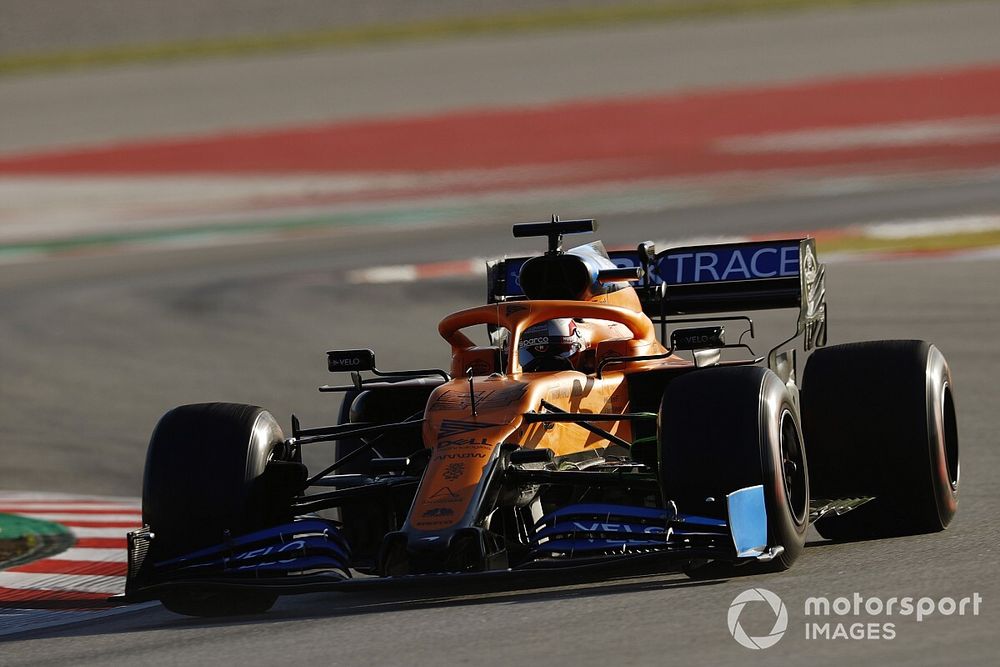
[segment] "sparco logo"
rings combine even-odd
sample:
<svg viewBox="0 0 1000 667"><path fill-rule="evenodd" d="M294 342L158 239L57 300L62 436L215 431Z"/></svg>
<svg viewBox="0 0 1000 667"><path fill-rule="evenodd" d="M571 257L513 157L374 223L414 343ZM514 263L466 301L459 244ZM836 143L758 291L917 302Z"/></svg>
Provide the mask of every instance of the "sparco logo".
<svg viewBox="0 0 1000 667"><path fill-rule="evenodd" d="M774 645L781 639L787 628L788 622L788 615L786 607L780 597L767 589L759 588L753 588L740 593L732 602L729 608L727 616L727 622L730 633L739 644L750 649L765 649ZM774 617L774 623L769 633L763 636L749 636L742 626L740 621L746 607L750 602L764 602L768 606L760 605L751 605L751 609L769 609L767 614Z"/></svg>

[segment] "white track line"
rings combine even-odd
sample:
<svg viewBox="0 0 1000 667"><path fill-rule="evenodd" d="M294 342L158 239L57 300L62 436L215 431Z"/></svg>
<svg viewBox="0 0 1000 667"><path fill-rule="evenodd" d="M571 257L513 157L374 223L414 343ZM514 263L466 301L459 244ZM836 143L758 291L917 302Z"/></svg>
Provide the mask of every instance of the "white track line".
<svg viewBox="0 0 1000 667"><path fill-rule="evenodd" d="M48 512L70 511L79 512L97 510L114 510L122 512L141 512L139 505L132 505L86 502L75 503L69 502L42 503L36 502L15 503L5 502L0 505L0 513Z"/></svg>
<svg viewBox="0 0 1000 667"><path fill-rule="evenodd" d="M116 594L122 592L124 577L116 576L55 574L11 572L5 571L0 573L0 587L19 589L58 591L69 591L95 593Z"/></svg>
<svg viewBox="0 0 1000 667"><path fill-rule="evenodd" d="M74 547L60 553L51 558L58 560L67 560L85 562L127 562L127 552L126 548L98 548L84 547L82 548ZM120 534L123 540L125 539L124 531Z"/></svg>
<svg viewBox="0 0 1000 667"><path fill-rule="evenodd" d="M396 265L357 270L349 272L347 278L349 282L357 284L362 283L374 284L412 282L418 279L418 269L416 265Z"/></svg>
<svg viewBox="0 0 1000 667"><path fill-rule="evenodd" d="M856 127L832 127L723 138L714 143L719 152L735 154L822 152L876 148L939 145L967 145L1000 141L1000 117L983 117L979 118L955 118L943 120L894 123L879 123Z"/></svg>
<svg viewBox="0 0 1000 667"><path fill-rule="evenodd" d="M939 219L925 219L872 224L864 228L864 235L869 238L886 239L899 239L929 237L947 234L958 234L983 233L1000 230L1000 215L979 215Z"/></svg>
<svg viewBox="0 0 1000 667"><path fill-rule="evenodd" d="M127 533L129 529L122 527L111 527L107 528L93 527L80 527L74 526L69 529L78 538L119 538L124 541Z"/></svg>

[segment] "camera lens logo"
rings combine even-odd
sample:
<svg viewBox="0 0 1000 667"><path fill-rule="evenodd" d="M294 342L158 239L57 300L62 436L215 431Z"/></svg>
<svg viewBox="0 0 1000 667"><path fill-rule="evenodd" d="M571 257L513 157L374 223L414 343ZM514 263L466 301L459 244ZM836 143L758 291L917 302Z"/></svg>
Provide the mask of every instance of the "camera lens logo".
<svg viewBox="0 0 1000 667"><path fill-rule="evenodd" d="M732 602L728 610L727 621L729 630L734 639L741 645L750 649L765 649L774 645L781 639L787 628L788 622L788 615L786 607L780 597L767 589L759 588L753 588L740 593ZM761 636L749 636L742 626L740 620L746 606L752 602L764 602L773 614L775 620L773 626L767 635ZM750 609L763 608L763 605L752 605Z"/></svg>

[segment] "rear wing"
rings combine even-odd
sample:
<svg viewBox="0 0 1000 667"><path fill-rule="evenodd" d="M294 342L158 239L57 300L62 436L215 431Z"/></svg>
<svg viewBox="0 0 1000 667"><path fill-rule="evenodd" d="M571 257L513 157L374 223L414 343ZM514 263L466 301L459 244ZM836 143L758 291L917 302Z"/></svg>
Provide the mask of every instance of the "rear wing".
<svg viewBox="0 0 1000 667"><path fill-rule="evenodd" d="M609 251L609 258L620 267L641 267L644 271L643 278L634 285L647 315L657 323L676 322L687 316L731 313L745 311L795 308L799 311L796 333L771 353L802 334L806 351L826 343L825 267L816 260L815 239L805 238L679 247L653 254L648 243L635 250ZM490 303L524 299L518 280L520 269L528 257L506 259L488 263L488 299Z"/></svg>

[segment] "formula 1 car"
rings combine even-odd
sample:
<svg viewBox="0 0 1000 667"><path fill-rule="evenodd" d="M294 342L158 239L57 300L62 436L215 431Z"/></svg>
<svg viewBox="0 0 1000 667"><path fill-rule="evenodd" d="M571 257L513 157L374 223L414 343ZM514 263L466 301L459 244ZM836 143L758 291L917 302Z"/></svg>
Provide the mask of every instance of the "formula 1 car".
<svg viewBox="0 0 1000 667"><path fill-rule="evenodd" d="M350 374L351 383L319 389L345 394L338 426L304 428L293 415L290 436L260 407L220 403L181 406L164 414L151 435L144 476L142 529L129 534L126 601L158 599L175 612L196 616L265 612L280 594L340 589L424 578L495 576L621 560L707 577L790 568L800 554L811 522L827 538L851 540L943 530L956 512L959 476L957 424L950 371L940 350L922 341L874 341L827 347L825 272L810 238L673 248L657 253L652 243L609 254L599 241L563 251L563 235L594 231L593 220L515 224L515 237L547 237L545 254L488 263L488 304L447 315L438 330L452 350L450 370L382 371L370 349L328 351L328 370ZM758 357L753 350L755 325L743 310L797 310L795 333ZM336 444L335 461L321 470L306 470L301 452L322 443ZM488 345L477 345L466 333L485 326Z"/></svg>

